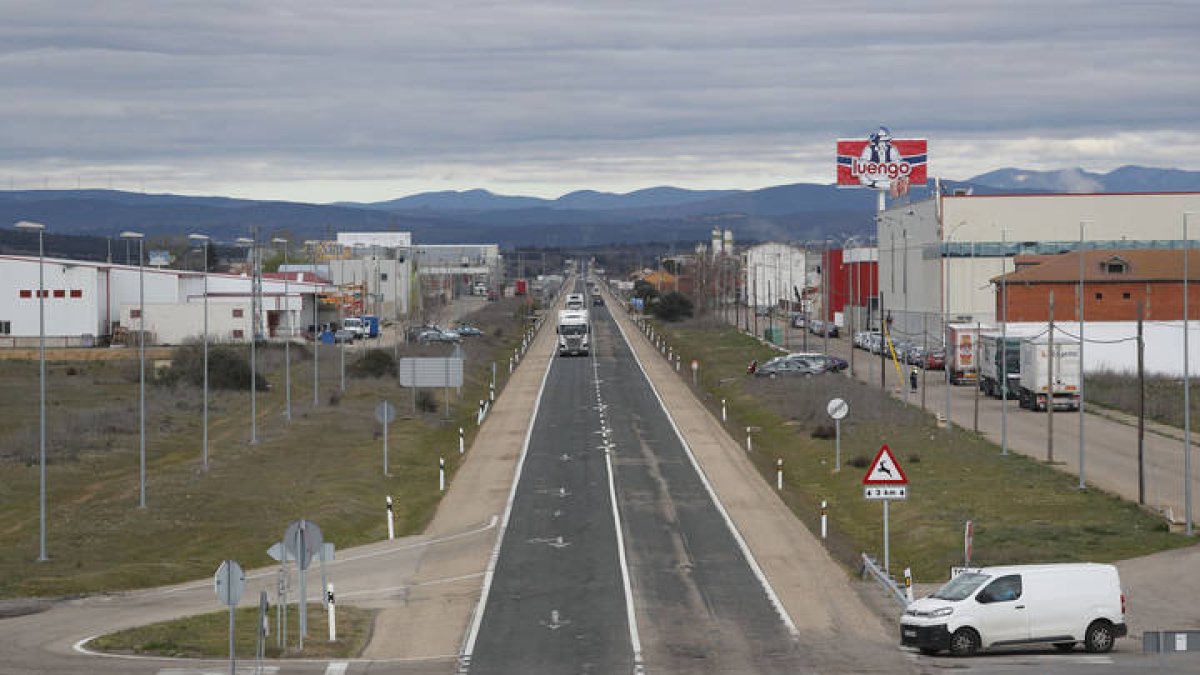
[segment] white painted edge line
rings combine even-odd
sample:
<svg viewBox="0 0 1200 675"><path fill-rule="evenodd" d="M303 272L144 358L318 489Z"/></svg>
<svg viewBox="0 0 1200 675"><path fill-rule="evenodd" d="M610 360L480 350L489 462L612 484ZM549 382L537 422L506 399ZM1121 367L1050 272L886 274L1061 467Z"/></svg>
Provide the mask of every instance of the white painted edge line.
<svg viewBox="0 0 1200 675"><path fill-rule="evenodd" d="M604 454L607 473L609 494L613 515L618 557L626 608L635 672L640 672L644 665L639 631L637 622L622 526L622 522L618 505L615 484L615 473L610 452L606 449ZM600 396L600 382L597 362L595 356L595 345L593 345L591 358L597 394L597 403L602 403Z"/></svg>
<svg viewBox="0 0 1200 675"><path fill-rule="evenodd" d="M680 430L660 394L646 370L624 330L619 319L614 315L614 321L630 349L631 353L665 414L690 461L700 478L715 506L722 517L746 559L752 571L758 579L772 605L792 637L799 639L800 635L793 620L782 603L737 527L723 505L702 468Z"/></svg>
<svg viewBox="0 0 1200 675"><path fill-rule="evenodd" d="M500 552L511 516L517 490L520 482L532 437L532 433L540 412L540 406L550 371L555 361L551 355L544 372L527 428L522 450L515 469L510 491L495 543L484 576L480 597L475 609L470 627L465 637L459 658L469 660L472 655L484 615Z"/></svg>
<svg viewBox="0 0 1200 675"><path fill-rule="evenodd" d="M73 650L80 654L89 656L132 661L148 661L183 662L200 665L208 664L227 665L229 659L198 659L149 655L107 653L90 649L86 646L90 641L102 636L94 635L77 641L73 646ZM410 662L451 661L457 657L453 654L397 658L370 659L356 658L339 660L351 663L405 663ZM297 658L293 659L274 659L269 662L273 664L309 664L330 663L332 659L306 658Z"/></svg>
<svg viewBox="0 0 1200 675"><path fill-rule="evenodd" d="M325 675L345 675L346 672L349 666L349 662L345 661L339 661L335 662L331 662L326 666Z"/></svg>

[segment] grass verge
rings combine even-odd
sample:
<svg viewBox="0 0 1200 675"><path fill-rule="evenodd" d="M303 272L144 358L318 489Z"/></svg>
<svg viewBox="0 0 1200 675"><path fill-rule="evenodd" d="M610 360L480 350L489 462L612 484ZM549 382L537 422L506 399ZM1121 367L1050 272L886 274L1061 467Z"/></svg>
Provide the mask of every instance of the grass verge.
<svg viewBox="0 0 1200 675"><path fill-rule="evenodd" d="M1085 561L1114 561L1192 544L1188 538L1170 533L1164 521L1100 489L1077 490L1076 479L1037 460L1014 454L1002 456L996 444L961 428L939 429L934 418L872 387L840 375L772 380L750 377L744 372L750 359L763 360L779 352L723 323L701 319L682 323L656 325L687 364L693 358L701 361L698 394L719 418L721 401L725 399L731 436L744 443L745 427L754 427L752 460L766 480L774 486L777 459L784 459L784 501L814 532L818 532L821 501L829 502L830 536L826 545L845 565L856 567L863 550L882 558L882 505L863 498L861 479L881 445L889 444L909 479L909 499L892 502L890 509L890 551L893 570L911 567L917 579L945 579L950 566L962 564L964 523L974 521L974 565ZM842 471L835 471L835 428L825 411L830 398L846 399L851 411L841 424Z"/></svg>
<svg viewBox="0 0 1200 675"><path fill-rule="evenodd" d="M95 638L87 646L94 650L109 653L180 658L226 658L229 654L228 610L223 610L130 629ZM316 658L345 659L359 656L370 637L376 611L344 606L337 606L337 641L328 641L328 616L321 604L309 604L308 609L308 632L303 651L298 648L299 617L297 607L289 607L287 636L291 644L286 651L277 646L276 622L273 607L268 618L272 634L265 638L265 658ZM259 611L257 607L246 607L235 610L234 647L238 660L253 659L256 655Z"/></svg>
<svg viewBox="0 0 1200 675"><path fill-rule="evenodd" d="M283 349L258 350L258 367L272 387L257 395L257 444L250 444L249 390L211 393L208 472L201 469L201 391L187 384L148 387L146 433L146 508L139 508L139 434L137 362L51 363L48 368L47 562L39 562L38 382L36 362L0 361L0 406L7 412L0 426L0 597L61 596L148 587L210 576L222 559L236 559L247 569L274 564L265 552L295 519L306 518L320 524L327 540L343 548L386 538L385 496L393 495L398 536L422 531L438 504L438 458L445 458L450 481L462 460L458 453L458 427L466 429L468 444L475 434L478 401L487 398L493 361L497 363L498 389L507 384L507 360L522 334L521 302L510 300L490 304L469 318L486 334L464 341L465 381L460 392L436 393L433 411L413 407L413 390L400 388L395 377L347 377L345 392L340 389L340 349L325 346L319 354L320 385L314 405L312 352L305 348L291 349L292 422L286 421ZM383 473L382 428L373 413L381 400L393 402L399 414L389 429L389 476ZM447 345L404 345L400 356L447 356ZM348 371L358 354L347 353Z"/></svg>

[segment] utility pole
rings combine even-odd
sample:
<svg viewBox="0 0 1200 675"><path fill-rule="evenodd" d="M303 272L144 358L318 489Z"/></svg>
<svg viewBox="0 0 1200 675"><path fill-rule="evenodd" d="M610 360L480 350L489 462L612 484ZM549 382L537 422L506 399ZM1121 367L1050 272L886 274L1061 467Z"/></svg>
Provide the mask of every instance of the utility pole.
<svg viewBox="0 0 1200 675"><path fill-rule="evenodd" d="M1054 460L1053 406L1054 362L1054 292L1049 291L1049 323L1047 353L1047 382L1046 403L1048 427L1047 436L1048 449L1047 456L1047 462L1052 464Z"/></svg>

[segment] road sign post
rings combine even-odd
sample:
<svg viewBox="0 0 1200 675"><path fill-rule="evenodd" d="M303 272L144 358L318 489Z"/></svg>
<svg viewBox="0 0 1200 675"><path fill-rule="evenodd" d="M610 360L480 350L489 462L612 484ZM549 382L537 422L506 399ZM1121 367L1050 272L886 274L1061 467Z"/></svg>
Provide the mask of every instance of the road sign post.
<svg viewBox="0 0 1200 675"><path fill-rule="evenodd" d="M376 406L375 413L375 418L383 425L383 472L385 476L389 476L388 445L388 426L395 419L396 413L396 408L386 400L381 402Z"/></svg>
<svg viewBox="0 0 1200 675"><path fill-rule="evenodd" d="M829 401L827 405L827 412L831 418L835 421L835 472L840 472L840 421L848 414L849 406L842 398L834 398Z"/></svg>
<svg viewBox="0 0 1200 675"><path fill-rule="evenodd" d="M230 669L231 675L235 675L236 667L234 637L235 631L235 609L245 589L245 575L239 564L233 560L224 560L218 568L214 576L214 589L219 600L229 608L229 647Z"/></svg>
<svg viewBox="0 0 1200 675"><path fill-rule="evenodd" d="M864 486L864 498L883 500L883 544L884 548L883 571L888 572L890 568L889 513L889 502L894 499L906 499L908 480L888 445L884 444L879 450L862 481Z"/></svg>

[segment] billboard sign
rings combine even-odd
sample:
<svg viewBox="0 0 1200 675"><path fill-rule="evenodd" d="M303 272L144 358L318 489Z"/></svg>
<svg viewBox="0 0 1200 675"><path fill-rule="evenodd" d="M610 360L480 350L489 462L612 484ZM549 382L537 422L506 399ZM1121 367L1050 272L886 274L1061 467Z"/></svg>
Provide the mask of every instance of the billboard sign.
<svg viewBox="0 0 1200 675"><path fill-rule="evenodd" d="M927 139L894 139L886 127L881 127L864 140L838 139L837 144L837 187L867 188L890 191L895 196L906 194L910 185L924 185L927 181Z"/></svg>

